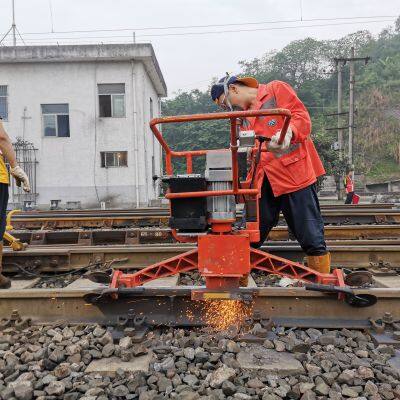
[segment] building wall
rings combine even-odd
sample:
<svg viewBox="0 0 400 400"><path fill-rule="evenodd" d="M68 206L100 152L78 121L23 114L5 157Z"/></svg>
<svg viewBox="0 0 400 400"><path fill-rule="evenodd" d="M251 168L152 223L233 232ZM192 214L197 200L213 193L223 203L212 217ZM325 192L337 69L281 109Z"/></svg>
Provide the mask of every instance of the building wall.
<svg viewBox="0 0 400 400"><path fill-rule="evenodd" d="M148 127L149 117L149 98L153 97L154 107L154 116L158 116L158 96L141 62L122 61L118 62L106 61L97 62L69 62L0 64L0 85L8 85L8 96L9 118L4 123L6 130L13 139L24 136L25 140L32 142L37 149L37 179L38 205L49 205L51 199L61 199L63 203L70 201L81 201L83 207L98 207L101 201L106 201L108 207L129 207L146 204L157 195L152 182L151 158L153 153L152 139ZM125 118L99 118L97 83L125 83ZM70 138L51 137L44 137L42 127L41 104L69 103ZM108 168L101 168L100 151L128 151L128 167ZM160 151L158 142L153 144L156 157L156 174L160 173ZM24 108L26 108L25 133L23 127ZM136 141L139 147L135 152ZM140 194L137 202L136 192Z"/></svg>

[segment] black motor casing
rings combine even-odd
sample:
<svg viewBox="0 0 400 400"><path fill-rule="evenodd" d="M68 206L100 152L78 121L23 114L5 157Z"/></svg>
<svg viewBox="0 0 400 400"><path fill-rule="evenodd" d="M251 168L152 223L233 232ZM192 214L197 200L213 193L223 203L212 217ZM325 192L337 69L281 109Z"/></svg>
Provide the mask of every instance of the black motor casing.
<svg viewBox="0 0 400 400"><path fill-rule="evenodd" d="M171 216L169 220L169 227L184 232L204 232L207 228L207 197L190 197L192 198L174 199L170 199L171 207ZM168 184L171 193L194 192L207 191L207 185L206 180L204 177L196 175L178 175L180 176L164 178L163 181Z"/></svg>

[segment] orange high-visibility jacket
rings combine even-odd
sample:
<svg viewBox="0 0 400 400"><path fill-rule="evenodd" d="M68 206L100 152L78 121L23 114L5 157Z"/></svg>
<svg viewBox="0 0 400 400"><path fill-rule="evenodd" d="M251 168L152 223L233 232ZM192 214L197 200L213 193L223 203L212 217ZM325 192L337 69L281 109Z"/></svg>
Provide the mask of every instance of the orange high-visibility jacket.
<svg viewBox="0 0 400 400"><path fill-rule="evenodd" d="M316 182L317 177L326 173L310 136L311 130L311 120L307 110L290 85L281 81L273 81L267 84L259 84L257 98L251 109L263 109L282 108L289 109L292 115L290 123L293 135L289 149L283 155L277 155L271 152L263 152L255 176L256 187L261 188L265 173L271 185L275 197L302 189ZM248 118L243 125L243 129L255 131L256 135L271 137L282 128L284 118L274 116Z"/></svg>
<svg viewBox="0 0 400 400"><path fill-rule="evenodd" d="M352 179L351 173L349 173L345 178L345 185L346 193L349 193L354 192L354 183Z"/></svg>

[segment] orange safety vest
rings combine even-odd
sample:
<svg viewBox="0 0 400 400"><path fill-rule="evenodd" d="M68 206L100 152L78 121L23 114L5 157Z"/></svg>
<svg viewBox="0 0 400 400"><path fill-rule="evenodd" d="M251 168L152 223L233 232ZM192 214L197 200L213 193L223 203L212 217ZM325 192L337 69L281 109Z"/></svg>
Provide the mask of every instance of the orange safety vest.
<svg viewBox="0 0 400 400"><path fill-rule="evenodd" d="M290 85L281 81L273 81L267 84L259 84L257 98L251 109L257 110L262 109L282 108L290 110L292 115L290 124L293 134L290 147L283 155L277 155L271 152L263 152L256 173L257 188L261 189L265 174L270 182L275 197L300 190L316 182L317 177L325 174L325 170L310 137L311 129L311 122L309 114L306 108ZM273 116L249 118L242 129L247 130L254 130L256 135L271 137L282 128L284 118ZM251 176L252 170L248 174Z"/></svg>
<svg viewBox="0 0 400 400"><path fill-rule="evenodd" d="M350 174L347 174L345 178L345 185L346 193L349 193L354 192L354 183L352 179Z"/></svg>

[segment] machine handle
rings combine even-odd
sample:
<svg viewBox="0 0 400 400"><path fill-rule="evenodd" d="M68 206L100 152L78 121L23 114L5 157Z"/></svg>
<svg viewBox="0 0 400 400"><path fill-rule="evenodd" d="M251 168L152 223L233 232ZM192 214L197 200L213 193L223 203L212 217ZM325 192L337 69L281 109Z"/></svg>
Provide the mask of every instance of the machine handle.
<svg viewBox="0 0 400 400"><path fill-rule="evenodd" d="M306 290L316 291L321 292L338 293L353 294L353 292L350 288L346 287L342 287L338 286L321 284L308 283L304 285L304 286Z"/></svg>
<svg viewBox="0 0 400 400"><path fill-rule="evenodd" d="M271 116L283 116L284 121L279 142L283 141L287 131L291 117L291 112L287 109L278 108L276 109L271 109L253 110L215 113L199 114L155 118L150 121L150 128L165 151L167 155L175 156L200 155L204 155L206 151L204 150L188 151L173 151L168 145L156 125L170 123L179 123L201 121L229 119L232 121L238 119L250 117Z"/></svg>
<svg viewBox="0 0 400 400"><path fill-rule="evenodd" d="M283 142L287 132L288 127L287 125L286 129L282 129L280 135L278 142L278 143L280 146Z"/></svg>

